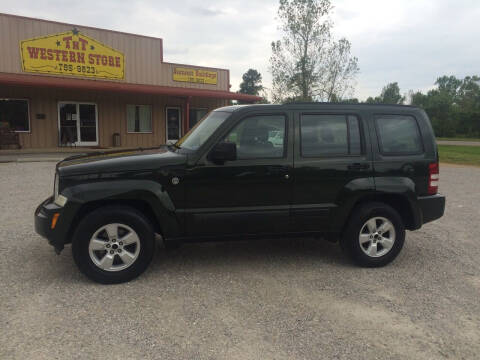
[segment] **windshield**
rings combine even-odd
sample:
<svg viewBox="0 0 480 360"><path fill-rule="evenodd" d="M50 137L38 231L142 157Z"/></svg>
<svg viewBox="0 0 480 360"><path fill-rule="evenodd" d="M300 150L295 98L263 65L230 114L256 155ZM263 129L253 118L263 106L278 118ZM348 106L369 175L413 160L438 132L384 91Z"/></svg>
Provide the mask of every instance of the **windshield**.
<svg viewBox="0 0 480 360"><path fill-rule="evenodd" d="M186 134L175 144L175 146L192 150L196 150L202 146L215 131L224 121L227 117L231 116L229 112L213 111L208 114L201 120Z"/></svg>

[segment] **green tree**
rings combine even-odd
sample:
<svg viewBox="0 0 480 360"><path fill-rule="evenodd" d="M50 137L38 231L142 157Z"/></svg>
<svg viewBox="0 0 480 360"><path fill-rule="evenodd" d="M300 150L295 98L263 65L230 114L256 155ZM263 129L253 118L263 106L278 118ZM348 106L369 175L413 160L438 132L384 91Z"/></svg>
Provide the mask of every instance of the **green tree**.
<svg viewBox="0 0 480 360"><path fill-rule="evenodd" d="M242 79L238 93L260 96L263 98L258 103L269 103L265 93L265 89L262 83L262 75L257 70L253 69L249 69L248 71L243 74ZM240 100L239 99L238 104L242 104L247 103Z"/></svg>
<svg viewBox="0 0 480 360"><path fill-rule="evenodd" d="M242 79L243 80L240 84L240 89L238 92L243 94L258 95L264 88L262 85L262 75L257 70L253 69L249 69L248 71L243 74Z"/></svg>
<svg viewBox="0 0 480 360"><path fill-rule="evenodd" d="M274 102L323 100L330 101L335 97L340 99L353 90L353 82L359 70L357 58L351 55L351 43L345 39L334 41L331 34L333 24L329 16L332 9L330 0L280 0L278 15L284 35L282 39L272 43L272 54L270 60L270 70L272 74L272 97Z"/></svg>
<svg viewBox="0 0 480 360"><path fill-rule="evenodd" d="M411 103L424 108L430 118L437 136L446 137L462 136L467 137L476 137L480 136L480 78L477 76L468 76L463 79L459 79L454 76L443 76L438 78L435 83L436 87L425 94L420 92L412 93L411 98Z"/></svg>

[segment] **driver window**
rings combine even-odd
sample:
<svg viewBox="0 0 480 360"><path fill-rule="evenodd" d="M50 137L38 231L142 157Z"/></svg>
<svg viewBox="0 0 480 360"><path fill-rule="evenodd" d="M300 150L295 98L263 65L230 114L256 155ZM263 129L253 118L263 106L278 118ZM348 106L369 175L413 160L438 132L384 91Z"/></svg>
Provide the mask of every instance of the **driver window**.
<svg viewBox="0 0 480 360"><path fill-rule="evenodd" d="M235 143L237 148L237 158L240 159L279 158L284 157L285 151L285 134L286 120L284 115L263 115L261 116L254 116L243 119L224 139L225 142Z"/></svg>

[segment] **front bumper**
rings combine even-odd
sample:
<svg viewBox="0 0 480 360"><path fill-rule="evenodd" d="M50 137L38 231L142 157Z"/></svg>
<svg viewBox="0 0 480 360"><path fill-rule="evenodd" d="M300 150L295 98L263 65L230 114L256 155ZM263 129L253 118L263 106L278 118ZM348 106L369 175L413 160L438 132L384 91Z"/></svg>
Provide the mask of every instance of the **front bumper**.
<svg viewBox="0 0 480 360"><path fill-rule="evenodd" d="M66 226L64 212L64 208L54 203L53 197L49 197L37 207L34 218L35 226L35 230L38 234L47 239L50 244L54 247L56 252L59 253L63 248L68 230L68 226ZM55 213L59 214L55 228L52 230L52 219Z"/></svg>
<svg viewBox="0 0 480 360"><path fill-rule="evenodd" d="M425 224L432 221L438 219L444 215L445 205L446 200L444 195L437 194L437 195L428 196L424 197L418 197L418 204L422 214L422 223Z"/></svg>

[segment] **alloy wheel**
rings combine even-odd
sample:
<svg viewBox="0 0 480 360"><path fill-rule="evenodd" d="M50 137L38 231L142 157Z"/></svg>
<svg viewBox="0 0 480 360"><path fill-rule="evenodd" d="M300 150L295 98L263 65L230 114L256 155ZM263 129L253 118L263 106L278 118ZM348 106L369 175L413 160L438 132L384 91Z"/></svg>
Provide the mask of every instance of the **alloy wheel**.
<svg viewBox="0 0 480 360"><path fill-rule="evenodd" d="M374 217L365 222L365 223L362 227L359 234L359 243L362 250L367 256L377 258L385 255L392 249L395 242L396 233L395 232L395 228L392 222L386 218L382 217Z"/></svg>

